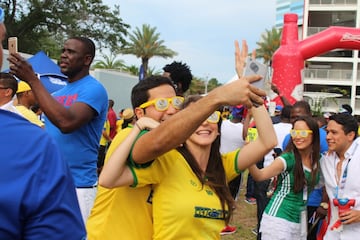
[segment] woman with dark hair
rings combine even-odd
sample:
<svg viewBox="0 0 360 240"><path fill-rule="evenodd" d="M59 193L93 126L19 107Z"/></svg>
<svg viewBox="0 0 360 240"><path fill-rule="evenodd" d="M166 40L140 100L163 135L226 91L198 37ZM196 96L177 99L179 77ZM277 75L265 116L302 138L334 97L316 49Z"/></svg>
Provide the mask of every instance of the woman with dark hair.
<svg viewBox="0 0 360 240"><path fill-rule="evenodd" d="M257 140L248 144L242 148L226 154L221 155L219 150L220 146L220 136L221 114L217 111L210 115L193 133L185 142L178 147L158 157L145 167L137 168L132 161L126 165L126 160L131 147L140 131L144 129L151 128L156 125L151 119L143 117L137 121L130 135L114 152L110 157L99 179L99 185L109 188L131 185L137 187L151 184L153 188L153 196L151 200L153 204L154 239L220 239L220 232L230 220L235 204L227 184L245 169L260 160L276 143L276 138L270 118L264 106L249 109L257 120L258 136ZM185 108L199 100L202 96L190 96L185 102L183 106ZM162 123L158 128L167 129Z"/></svg>
<svg viewBox="0 0 360 240"><path fill-rule="evenodd" d="M291 139L283 153L273 161L271 165L262 169L258 169L255 164L249 168L250 173L256 181L262 181L277 176L277 187L268 204L263 214L260 226L260 230L263 240L274 239L306 239L307 220L306 213L306 204L308 195L317 183L319 179L320 140L319 139L319 129L316 121L310 117L298 117L294 122L290 131Z"/></svg>

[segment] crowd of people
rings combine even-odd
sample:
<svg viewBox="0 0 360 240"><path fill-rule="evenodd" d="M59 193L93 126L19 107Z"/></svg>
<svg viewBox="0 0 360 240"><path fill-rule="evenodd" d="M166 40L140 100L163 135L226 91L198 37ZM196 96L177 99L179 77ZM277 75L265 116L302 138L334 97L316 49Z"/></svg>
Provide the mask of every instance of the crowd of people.
<svg viewBox="0 0 360 240"><path fill-rule="evenodd" d="M68 77L68 85L50 95L29 64L19 53L11 53L8 58L10 65L9 73L0 73L0 125L2 154L1 183L4 192L0 200L0 239L142 239L220 239L222 235L237 231L230 225L236 208L242 177L247 170L254 181L254 196L257 207L257 239L326 239L356 239L360 232L360 183L355 179L360 167L358 140L358 123L348 105L343 105L337 114L326 115L326 119L312 117L309 104L302 100L291 105L280 93L279 86L272 86L273 91L282 96L283 105L275 108L276 117L270 117L265 91L250 84L262 78L258 75L242 76L249 51L245 40L241 45L235 40L235 68L238 76L237 80L214 89L205 96L186 94L193 78L189 66L181 62L174 62L165 66L163 75L151 76L134 85L131 94L132 108L122 109L118 117L113 109L115 102L108 98L107 91L89 72L95 53L95 45L91 39L84 37L70 37L63 45L59 65L62 73ZM0 7L0 41L5 39L4 11ZM230 110L230 114L223 114L224 107ZM44 118L40 120L38 111ZM0 62L3 56L1 47Z"/></svg>

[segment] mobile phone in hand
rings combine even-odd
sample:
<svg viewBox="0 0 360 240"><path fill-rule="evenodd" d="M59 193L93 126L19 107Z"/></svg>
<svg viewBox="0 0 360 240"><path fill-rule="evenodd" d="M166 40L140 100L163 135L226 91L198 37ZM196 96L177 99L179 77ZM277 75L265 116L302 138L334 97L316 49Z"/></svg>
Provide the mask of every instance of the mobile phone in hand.
<svg viewBox="0 0 360 240"><path fill-rule="evenodd" d="M244 72L244 76L255 75L260 75L263 77L257 81L250 83L253 85L257 87L257 88L264 89L265 85L265 80L267 76L267 66L255 60L248 57L246 63Z"/></svg>
<svg viewBox="0 0 360 240"><path fill-rule="evenodd" d="M18 43L17 39L18 41L17 37L11 37L9 38L8 39L8 48L9 54L13 53L17 53L18 51Z"/></svg>

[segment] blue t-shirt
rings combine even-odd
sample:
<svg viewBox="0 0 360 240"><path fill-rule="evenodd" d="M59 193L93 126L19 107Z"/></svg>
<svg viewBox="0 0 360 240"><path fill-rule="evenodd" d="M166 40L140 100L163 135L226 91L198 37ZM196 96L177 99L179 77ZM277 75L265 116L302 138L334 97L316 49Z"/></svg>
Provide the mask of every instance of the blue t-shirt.
<svg viewBox="0 0 360 240"><path fill-rule="evenodd" d="M311 192L309 196L307 205L310 206L319 206L321 202L322 198L322 190L321 188L319 189L315 189ZM328 145L326 139L326 132L323 128L319 128L320 146L320 153L322 154L328 151ZM290 134L288 134L284 139L282 146L283 146L283 149L285 149L290 140Z"/></svg>
<svg viewBox="0 0 360 240"><path fill-rule="evenodd" d="M107 117L108 96L106 91L102 84L90 75L89 75L77 81L68 84L63 88L53 93L54 98L65 107L68 108L76 102L81 102L86 104L92 108L96 113L92 120L74 131L70 133L63 133L45 116L45 121L46 131L54 138L69 165L76 187L86 187L93 186L97 181L97 160L99 143L104 123Z"/></svg>
<svg viewBox="0 0 360 240"><path fill-rule="evenodd" d="M85 239L86 233L76 195L74 183L69 169L53 139L42 129L16 114L0 109L0 149L1 153L0 184L0 239L52 239L56 240L69 239Z"/></svg>

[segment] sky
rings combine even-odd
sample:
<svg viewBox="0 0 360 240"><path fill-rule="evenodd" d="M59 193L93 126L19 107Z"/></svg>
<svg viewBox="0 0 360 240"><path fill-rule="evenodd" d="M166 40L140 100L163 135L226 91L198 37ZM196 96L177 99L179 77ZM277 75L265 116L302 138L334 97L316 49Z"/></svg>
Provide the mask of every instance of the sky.
<svg viewBox="0 0 360 240"><path fill-rule="evenodd" d="M234 56L234 41L245 39L249 46L249 51L257 47L256 42L260 41L261 35L267 29L271 29L275 24L275 0L182 0L175 1L157 0L103 0L103 3L111 7L115 4L120 6L120 16L124 22L131 26L130 33L137 27L141 28L143 24L148 24L152 27L156 27L156 32L160 33L160 39L164 41L164 45L178 53L173 59L168 58L154 57L149 60L149 66L161 72L163 67L173 61L181 61L187 64L191 69L193 76L204 79L216 78L219 82L224 83L228 81L235 75ZM141 65L141 60L131 55L119 55L118 58L124 60L126 65Z"/></svg>

